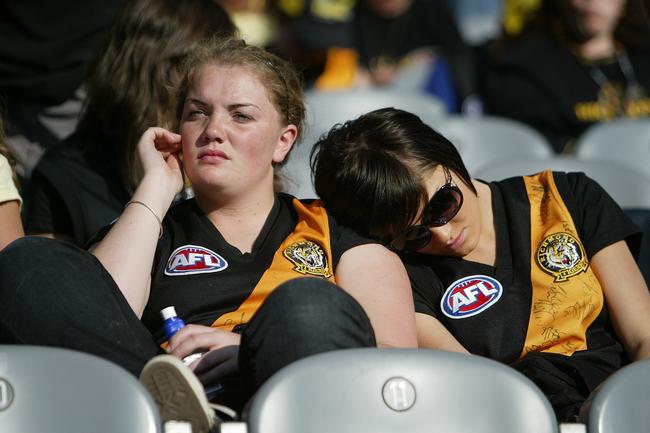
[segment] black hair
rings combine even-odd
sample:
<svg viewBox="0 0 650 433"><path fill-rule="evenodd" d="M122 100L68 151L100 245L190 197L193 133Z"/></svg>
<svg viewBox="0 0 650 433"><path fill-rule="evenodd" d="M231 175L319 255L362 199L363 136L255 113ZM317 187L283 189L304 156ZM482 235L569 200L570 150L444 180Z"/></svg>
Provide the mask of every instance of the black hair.
<svg viewBox="0 0 650 433"><path fill-rule="evenodd" d="M366 235L385 241L392 235L406 228L416 220L421 207L429 198L423 180L423 175L441 165L456 173L471 190L476 193L469 174L455 146L414 114L394 108L384 108L370 112L343 124L336 125L317 142L311 152L311 168L316 192L330 213L340 222Z"/></svg>

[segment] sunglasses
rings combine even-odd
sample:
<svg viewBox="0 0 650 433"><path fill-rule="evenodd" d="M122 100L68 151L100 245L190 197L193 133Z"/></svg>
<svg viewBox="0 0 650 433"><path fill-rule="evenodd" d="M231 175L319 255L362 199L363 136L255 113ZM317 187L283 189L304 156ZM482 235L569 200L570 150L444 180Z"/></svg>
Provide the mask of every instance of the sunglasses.
<svg viewBox="0 0 650 433"><path fill-rule="evenodd" d="M445 168L446 180L445 184L434 194L423 210L421 223L417 225L411 226L393 238L389 243L390 248L397 251L406 252L414 252L426 246L431 240L432 234L429 228L443 226L453 219L459 211L463 203L463 195L460 189L452 182L452 178L449 170Z"/></svg>

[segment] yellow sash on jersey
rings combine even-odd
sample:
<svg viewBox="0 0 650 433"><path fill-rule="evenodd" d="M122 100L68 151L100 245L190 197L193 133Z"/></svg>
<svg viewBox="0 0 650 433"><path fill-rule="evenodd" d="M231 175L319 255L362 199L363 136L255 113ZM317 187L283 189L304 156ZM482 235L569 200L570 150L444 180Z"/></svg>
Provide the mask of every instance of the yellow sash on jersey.
<svg viewBox="0 0 650 433"><path fill-rule="evenodd" d="M307 275L324 277L335 283L332 266L332 254L330 246L330 238L328 217L321 203L317 201L307 205L294 198L293 204L298 214L298 222L294 230L282 243L276 252L269 268L265 271L260 280L247 299L234 311L226 313L216 319L212 326L231 332L238 325L247 323L266 298L279 284L294 278Z"/></svg>
<svg viewBox="0 0 650 433"><path fill-rule="evenodd" d="M560 195L553 178L552 172L547 171L537 175L524 177L530 204L532 301L528 329L521 358L531 351L550 352L571 356L575 351L587 349L586 331L599 314L603 306L603 296L601 286L590 267L573 220Z"/></svg>

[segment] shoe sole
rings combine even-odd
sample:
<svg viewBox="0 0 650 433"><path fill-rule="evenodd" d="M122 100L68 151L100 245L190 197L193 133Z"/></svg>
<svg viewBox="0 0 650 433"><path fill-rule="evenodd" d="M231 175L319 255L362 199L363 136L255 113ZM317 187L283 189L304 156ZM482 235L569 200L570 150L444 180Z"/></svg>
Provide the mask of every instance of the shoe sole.
<svg viewBox="0 0 650 433"><path fill-rule="evenodd" d="M214 415L204 394L204 388L191 370L178 359L170 355L161 355L153 358L146 364L140 376L140 381L150 393L158 407L163 421L183 421L191 423L193 433L208 433L214 425Z"/></svg>

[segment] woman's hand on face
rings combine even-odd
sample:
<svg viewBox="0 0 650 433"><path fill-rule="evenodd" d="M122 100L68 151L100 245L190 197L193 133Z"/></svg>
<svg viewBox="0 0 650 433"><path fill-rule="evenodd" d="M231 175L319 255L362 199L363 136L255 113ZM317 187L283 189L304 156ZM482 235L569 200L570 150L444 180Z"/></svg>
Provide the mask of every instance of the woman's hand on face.
<svg viewBox="0 0 650 433"><path fill-rule="evenodd" d="M181 139L180 135L159 127L152 127L147 129L139 140L136 151L138 159L143 171L143 176L159 176L159 180L167 179L176 193L181 191L183 184L182 164L180 158L180 152L182 148Z"/></svg>

